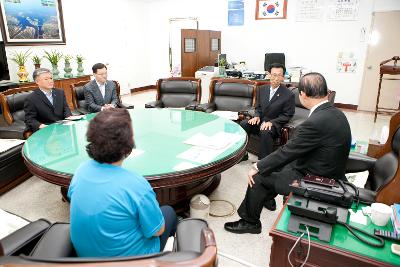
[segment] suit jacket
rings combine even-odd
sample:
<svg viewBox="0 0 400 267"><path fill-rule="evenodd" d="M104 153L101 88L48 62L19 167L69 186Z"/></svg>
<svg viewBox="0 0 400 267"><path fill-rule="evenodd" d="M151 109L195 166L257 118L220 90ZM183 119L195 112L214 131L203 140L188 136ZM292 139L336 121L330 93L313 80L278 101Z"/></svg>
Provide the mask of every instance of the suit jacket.
<svg viewBox="0 0 400 267"><path fill-rule="evenodd" d="M320 106L312 113L310 117L299 126L294 135L286 144L278 149L273 153L264 158L257 163L260 173L263 175L276 171L290 163L296 171L304 175L311 174L336 179L344 179L346 161L347 161L350 149L351 141L351 133L349 124L343 112L336 108L329 102Z"/></svg>
<svg viewBox="0 0 400 267"><path fill-rule="evenodd" d="M281 85L277 90L271 100L269 100L270 94L270 85L264 85L259 87L257 91L256 100L255 117L260 117L261 122L266 122L270 121L274 125L278 132L280 132L281 128L292 118L295 112L295 97L293 93L286 87Z"/></svg>
<svg viewBox="0 0 400 267"><path fill-rule="evenodd" d="M67 104L63 89L52 89L53 105L41 90L37 89L32 92L26 99L24 105L25 118L26 130L36 132L41 124L50 124L63 119L72 115L70 110Z"/></svg>
<svg viewBox="0 0 400 267"><path fill-rule="evenodd" d="M99 88L96 82L96 80L92 80L84 86L84 93L85 99L89 112L97 112L101 111L102 106L106 104L111 104L117 107L118 101L118 95L117 97L115 82L107 80L105 87L105 94L104 99Z"/></svg>

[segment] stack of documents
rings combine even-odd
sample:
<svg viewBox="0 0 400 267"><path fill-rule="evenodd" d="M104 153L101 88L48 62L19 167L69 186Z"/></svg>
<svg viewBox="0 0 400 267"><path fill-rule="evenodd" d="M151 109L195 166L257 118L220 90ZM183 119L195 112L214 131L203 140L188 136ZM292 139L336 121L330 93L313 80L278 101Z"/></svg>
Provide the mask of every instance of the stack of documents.
<svg viewBox="0 0 400 267"><path fill-rule="evenodd" d="M235 134L222 132L218 132L212 136L207 136L200 132L183 142L186 144L192 145L192 147L186 151L178 155L177 157L180 158L203 164L209 163L211 161L241 139L241 135Z"/></svg>

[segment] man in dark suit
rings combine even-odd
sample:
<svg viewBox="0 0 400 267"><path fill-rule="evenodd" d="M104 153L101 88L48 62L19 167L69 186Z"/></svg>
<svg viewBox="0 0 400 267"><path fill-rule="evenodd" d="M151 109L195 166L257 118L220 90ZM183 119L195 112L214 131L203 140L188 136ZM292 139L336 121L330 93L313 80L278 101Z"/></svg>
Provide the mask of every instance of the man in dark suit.
<svg viewBox="0 0 400 267"><path fill-rule="evenodd" d="M293 117L295 110L295 99L294 95L291 91L281 84L284 79L285 67L281 64L276 63L271 64L270 73L270 85L265 85L258 88L256 98L255 116L249 120L243 120L240 124L248 134L260 134L259 160L269 155L273 150L274 139L278 137L282 127ZM243 160L248 160L248 155L246 154Z"/></svg>
<svg viewBox="0 0 400 267"><path fill-rule="evenodd" d="M238 213L241 218L239 221L226 223L225 230L235 233L261 233L260 215L265 201L273 199L278 194L287 195L290 191L289 185L293 180L301 178L308 174L337 179L345 179L345 166L349 153L351 141L351 133L349 124L343 112L336 108L328 102L326 81L320 73L309 73L302 78L299 85L299 97L303 106L310 110L309 118L300 125L292 139L286 144L265 158L254 164L248 175L248 186L245 198L238 209Z"/></svg>
<svg viewBox="0 0 400 267"><path fill-rule="evenodd" d="M113 81L107 81L107 68L104 64L100 63L95 63L92 68L93 74L95 79L91 81L84 86L84 93L86 104L88 108L89 112L98 112L102 110L113 108L117 107L118 102L119 102L116 90L116 87Z"/></svg>
<svg viewBox="0 0 400 267"><path fill-rule="evenodd" d="M66 118L72 115L67 104L63 89L54 89L54 82L50 70L43 68L38 68L33 73L33 78L38 86L38 89L33 91L26 99L24 105L25 118L26 130L34 132L41 128L47 127L47 125Z"/></svg>

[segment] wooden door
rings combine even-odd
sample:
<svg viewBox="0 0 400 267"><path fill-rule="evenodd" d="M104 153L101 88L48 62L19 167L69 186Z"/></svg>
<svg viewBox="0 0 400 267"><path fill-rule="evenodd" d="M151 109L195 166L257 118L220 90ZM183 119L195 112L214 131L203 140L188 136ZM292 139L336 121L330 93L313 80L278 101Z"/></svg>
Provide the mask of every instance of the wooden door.
<svg viewBox="0 0 400 267"><path fill-rule="evenodd" d="M221 53L221 32L219 31L200 30L186 29L181 29L181 61L182 77L194 77L197 70L205 66L213 66L216 60L219 53Z"/></svg>
<svg viewBox="0 0 400 267"><path fill-rule="evenodd" d="M400 25L400 11L392 11L388 12L375 12L373 15L373 19L370 44L368 46L368 50L364 70L364 74L360 97L358 110L374 111L375 107L379 81L380 62L386 59L392 58L394 56L400 56L400 27L394 26L395 25ZM382 82L382 86L379 105L381 107L398 109L400 93L399 91L400 85L399 81L386 80Z"/></svg>

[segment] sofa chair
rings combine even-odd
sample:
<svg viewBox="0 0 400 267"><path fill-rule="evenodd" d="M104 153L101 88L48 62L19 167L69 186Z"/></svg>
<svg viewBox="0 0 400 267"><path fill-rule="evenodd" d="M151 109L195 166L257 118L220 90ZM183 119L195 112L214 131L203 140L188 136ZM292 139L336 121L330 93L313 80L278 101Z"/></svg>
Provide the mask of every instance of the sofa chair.
<svg viewBox="0 0 400 267"><path fill-rule="evenodd" d="M85 266L90 263L94 266L168 266L217 266L217 252L215 240L213 232L209 229L206 221L199 219L184 219L178 223L173 252L163 252L149 255L128 257L98 258L89 258L77 257L70 239L69 227L69 223L55 223L49 227L41 221L32 223L18 230L0 241L2 247L3 255L0 259L0 265L9 264L28 264L33 266L38 264L55 265L59 266L65 264L79 266ZM32 236L36 237L41 236L32 249ZM24 239L31 245L27 248L24 248L23 244ZM29 228L32 224L36 224L31 233ZM24 251L26 256L22 255L18 256L20 251Z"/></svg>
<svg viewBox="0 0 400 267"><path fill-rule="evenodd" d="M237 112L241 115L245 115L252 110L255 104L255 99L256 95L255 92L256 86L255 82L247 80L237 79L227 79L213 78L210 83L209 90L210 90L210 94L208 103L202 104L199 105L196 110L205 112L210 113L218 110L225 111L232 111Z"/></svg>
<svg viewBox="0 0 400 267"><path fill-rule="evenodd" d="M8 127L8 138L25 139L29 137L33 133L25 131L26 128L24 120L25 116L24 108L24 104L25 100L33 90L37 89L37 86L31 86L10 89L1 93L0 94L0 103L2 110L4 121L6 124L1 126Z"/></svg>
<svg viewBox="0 0 400 267"><path fill-rule="evenodd" d="M88 114L89 112L85 100L83 87L89 82L86 81L81 81L70 85L71 90L72 94L72 101L74 108L75 111L81 114ZM120 84L116 81L111 81L115 83L117 96L119 101L117 105L118 107L123 108L132 109L135 107L132 105L124 104L121 99L120 92Z"/></svg>
<svg viewBox="0 0 400 267"><path fill-rule="evenodd" d="M360 172L368 170L369 174L365 188L360 189L360 195L370 203L379 202L389 205L400 202L400 168L399 161L400 139L400 113L396 113L390 120L389 132L389 136L387 141L378 153L377 158L373 158L356 152L351 152L346 166L346 172L351 173L356 172Z"/></svg>
<svg viewBox="0 0 400 267"><path fill-rule="evenodd" d="M300 101L298 88L291 87L289 88L295 95L295 113L291 120L282 128L280 135L275 141L274 148L284 145L293 135L297 127L304 121L308 118L309 110L302 105ZM249 152L258 156L259 150L260 137L257 135L251 135L248 144L247 149ZM328 95L328 99L333 105L335 98L336 92L329 90ZM261 83L256 86L264 84L265 83Z"/></svg>
<svg viewBox="0 0 400 267"><path fill-rule="evenodd" d="M171 77L173 78L159 79L157 82L156 88L157 92L156 100L145 104L145 108L166 108L170 107L175 108L186 108L194 110L196 106L200 103L201 95L201 80L196 78L190 77Z"/></svg>

